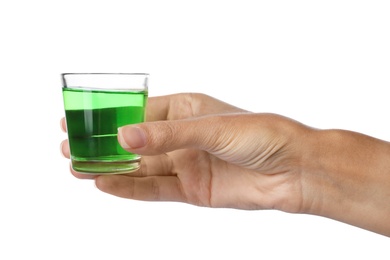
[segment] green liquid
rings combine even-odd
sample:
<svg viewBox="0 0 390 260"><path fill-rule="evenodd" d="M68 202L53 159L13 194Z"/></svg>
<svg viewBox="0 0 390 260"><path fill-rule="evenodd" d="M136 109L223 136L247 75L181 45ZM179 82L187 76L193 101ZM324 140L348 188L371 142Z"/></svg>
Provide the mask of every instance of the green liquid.
<svg viewBox="0 0 390 260"><path fill-rule="evenodd" d="M96 173L103 173L128 172L137 169L139 165L140 156L126 151L119 145L117 138L117 129L122 126L137 123L143 122L145 115L145 109L147 98L147 92L106 91L63 88L63 93L68 135L72 162L72 166L76 171Z"/></svg>

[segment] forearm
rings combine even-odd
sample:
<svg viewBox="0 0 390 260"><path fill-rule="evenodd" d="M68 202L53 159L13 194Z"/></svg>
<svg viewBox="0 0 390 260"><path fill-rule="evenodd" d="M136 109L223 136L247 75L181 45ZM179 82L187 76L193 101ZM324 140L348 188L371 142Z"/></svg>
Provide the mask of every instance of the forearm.
<svg viewBox="0 0 390 260"><path fill-rule="evenodd" d="M324 216L385 235L390 237L390 143L357 133L338 130L315 130L310 142L311 146L307 155L304 170L308 186L307 192L315 191L313 198L310 202L309 213Z"/></svg>

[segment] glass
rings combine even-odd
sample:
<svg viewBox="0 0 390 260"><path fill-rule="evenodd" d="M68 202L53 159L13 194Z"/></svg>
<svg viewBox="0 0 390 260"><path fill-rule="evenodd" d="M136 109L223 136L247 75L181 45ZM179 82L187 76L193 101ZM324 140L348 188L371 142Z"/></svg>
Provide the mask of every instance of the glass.
<svg viewBox="0 0 390 260"><path fill-rule="evenodd" d="M126 151L120 146L117 138L118 128L126 125L144 122L148 93L148 74L142 73L63 73L62 77L63 87L62 89L72 168L78 172L96 174L119 174L131 172L139 169L141 156Z"/></svg>

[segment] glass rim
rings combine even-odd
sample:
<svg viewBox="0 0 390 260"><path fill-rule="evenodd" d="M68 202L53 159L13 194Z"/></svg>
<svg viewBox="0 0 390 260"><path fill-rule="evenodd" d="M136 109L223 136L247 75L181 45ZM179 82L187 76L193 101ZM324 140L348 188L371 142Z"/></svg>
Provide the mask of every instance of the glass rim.
<svg viewBox="0 0 390 260"><path fill-rule="evenodd" d="M149 76L149 73L61 73L61 76L72 75L127 75L129 76L134 75L145 76Z"/></svg>
<svg viewBox="0 0 390 260"><path fill-rule="evenodd" d="M148 83L149 75L148 73L61 73L62 85L64 89L78 88L79 89L91 89L111 91L147 91L148 87Z"/></svg>

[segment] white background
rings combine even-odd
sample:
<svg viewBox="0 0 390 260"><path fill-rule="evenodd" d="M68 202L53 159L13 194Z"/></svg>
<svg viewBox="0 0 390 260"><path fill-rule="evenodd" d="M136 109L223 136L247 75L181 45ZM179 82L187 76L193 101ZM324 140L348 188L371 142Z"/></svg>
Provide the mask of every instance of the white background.
<svg viewBox="0 0 390 260"><path fill-rule="evenodd" d="M92 181L78 180L69 173L69 162L59 154L59 144L67 136L60 131L59 121L63 114L60 72L150 72L150 97L180 92L202 92L251 111L280 113L317 128L343 128L390 140L389 106L390 66L390 4L386 1L212 1L147 1L82 1L30 1L4 1L0 2L0 150L1 154L0 189L0 259L226 259L357 259L390 259L390 238L325 218L272 211L247 211L203 208L177 203L142 202L122 199L97 191Z"/></svg>

